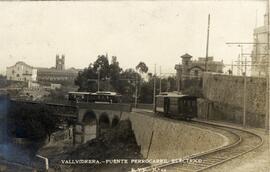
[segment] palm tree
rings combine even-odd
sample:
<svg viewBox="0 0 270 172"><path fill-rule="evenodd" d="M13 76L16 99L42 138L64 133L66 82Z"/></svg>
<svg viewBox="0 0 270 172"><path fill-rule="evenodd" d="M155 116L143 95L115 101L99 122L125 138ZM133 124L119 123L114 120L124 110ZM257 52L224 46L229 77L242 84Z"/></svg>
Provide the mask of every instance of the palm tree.
<svg viewBox="0 0 270 172"><path fill-rule="evenodd" d="M146 73L148 72L148 68L146 64L143 62L138 62L140 63L136 66L136 70L140 70L139 71L141 74Z"/></svg>

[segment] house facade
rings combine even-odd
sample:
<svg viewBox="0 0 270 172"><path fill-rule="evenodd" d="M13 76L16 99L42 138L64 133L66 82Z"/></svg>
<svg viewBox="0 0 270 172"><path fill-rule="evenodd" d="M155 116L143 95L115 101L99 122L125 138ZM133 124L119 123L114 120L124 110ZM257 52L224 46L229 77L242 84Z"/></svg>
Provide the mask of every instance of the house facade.
<svg viewBox="0 0 270 172"><path fill-rule="evenodd" d="M7 79L13 81L25 81L23 82L36 81L37 79L37 69L25 63L25 62L20 61L15 64L15 65L8 67L7 66L6 73Z"/></svg>
<svg viewBox="0 0 270 172"><path fill-rule="evenodd" d="M202 76L203 72L211 72L222 73L223 71L224 66L223 61L214 61L214 58L212 57L208 57L206 62L206 58L202 57L199 57L198 60L192 60L192 56L186 53L187 54L185 54L181 56L182 61L181 65L180 63L175 65L176 74L177 80L177 87L179 92L181 85L181 83L185 80L196 79L200 79Z"/></svg>

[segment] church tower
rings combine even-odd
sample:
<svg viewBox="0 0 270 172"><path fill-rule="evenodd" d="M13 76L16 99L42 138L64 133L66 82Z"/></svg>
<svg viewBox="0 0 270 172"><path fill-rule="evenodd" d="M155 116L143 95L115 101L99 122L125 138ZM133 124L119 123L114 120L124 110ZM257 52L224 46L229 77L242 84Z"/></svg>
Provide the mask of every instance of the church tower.
<svg viewBox="0 0 270 172"><path fill-rule="evenodd" d="M57 53L56 58L56 69L59 70L65 70L65 55L63 55L62 54L61 59Z"/></svg>

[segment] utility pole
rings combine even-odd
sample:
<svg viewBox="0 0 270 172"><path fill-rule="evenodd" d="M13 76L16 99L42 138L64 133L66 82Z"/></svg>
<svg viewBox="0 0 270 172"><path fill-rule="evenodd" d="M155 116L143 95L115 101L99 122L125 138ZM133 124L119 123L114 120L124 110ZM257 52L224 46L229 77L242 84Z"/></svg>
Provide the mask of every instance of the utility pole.
<svg viewBox="0 0 270 172"><path fill-rule="evenodd" d="M177 82L177 88L178 94L180 92L181 88L181 77L180 79L181 74L179 70L178 68L176 76ZM180 67L180 64L179 65Z"/></svg>
<svg viewBox="0 0 270 172"><path fill-rule="evenodd" d="M241 48L240 59L240 65L241 63L240 67L241 71L240 69L241 73L242 76L243 74L243 45L240 44L239 47Z"/></svg>
<svg viewBox="0 0 270 172"><path fill-rule="evenodd" d="M97 82L98 86L98 93L100 90L100 74L101 66L99 64L98 71L98 84Z"/></svg>
<svg viewBox="0 0 270 172"><path fill-rule="evenodd" d="M137 104L138 94L138 77L136 74L135 87L135 103L134 104L135 108L137 108Z"/></svg>
<svg viewBox="0 0 270 172"><path fill-rule="evenodd" d="M232 59L231 68L231 70L232 74L231 72L232 76L234 72L233 71L233 61Z"/></svg>
<svg viewBox="0 0 270 172"><path fill-rule="evenodd" d="M153 110L155 113L156 100L155 95L156 97L156 65L155 63L154 70L154 84L153 97Z"/></svg>
<svg viewBox="0 0 270 172"><path fill-rule="evenodd" d="M246 84L247 80L246 82L247 68L246 70L247 64L247 59L245 56L245 60L244 64L245 66L244 71L245 71L243 74L242 65L243 67L243 62L239 59L241 58L242 60L243 56L243 46L242 44L238 44L238 47L241 47L241 53L239 57L238 55L238 62L237 64L241 66L240 69L242 75L244 75L244 81L243 96L243 128L247 127L246 126L246 91L247 83ZM235 44L233 43L226 43L229 44ZM239 73L239 67L238 69L238 75Z"/></svg>
<svg viewBox="0 0 270 172"><path fill-rule="evenodd" d="M244 75L244 88L243 93L244 91L243 96L243 128L246 128L246 95L247 89L246 91L247 87L247 83L246 78L247 73L246 75L247 69L246 71L247 63L247 57L245 57L245 65L244 72L245 70Z"/></svg>
<svg viewBox="0 0 270 172"><path fill-rule="evenodd" d="M161 94L162 90L162 78L161 74L162 76L161 71L161 65L160 68L160 77L159 90L159 94Z"/></svg>
<svg viewBox="0 0 270 172"><path fill-rule="evenodd" d="M210 14L208 14L208 24L207 33L207 37L206 52L205 66L205 70L207 73L207 68L208 56L209 42L209 37L210 23Z"/></svg>
<svg viewBox="0 0 270 172"><path fill-rule="evenodd" d="M238 63L237 61L238 66L237 71L237 75L240 75L241 71L240 70L241 66L240 65L240 53L238 57Z"/></svg>
<svg viewBox="0 0 270 172"><path fill-rule="evenodd" d="M268 58L266 72L266 86L267 84L266 93L266 112L265 123L265 127L266 133L269 133L269 123L270 125L269 116L269 102L269 95L270 97L269 84L270 79L269 70L270 70L269 63L270 62L269 57L270 52L269 47L269 14L268 17L268 30L267 34L268 40L267 38L267 43L260 43L238 42L228 42L225 44L235 44L239 46L237 47L241 47L241 56L245 55L249 55L244 53L243 52L243 45L253 44L255 45L259 44L263 44L267 45L267 54L259 54L262 55L266 55ZM244 81L243 100L243 127L246 127L246 72L247 62L245 58L245 68ZM243 62L241 62L240 57L239 55L237 64L240 66L242 71ZM269 1L268 3L268 14L269 12ZM238 75L240 71L240 68L238 68ZM253 66L252 64L251 66Z"/></svg>
<svg viewBox="0 0 270 172"><path fill-rule="evenodd" d="M270 92L269 88L270 74L269 72L270 68L269 64L270 62L270 47L269 42L270 44L269 40L270 32L269 34L270 30L269 26L270 24L270 11L269 4L270 4L268 0L267 3L267 13L266 11L267 17L267 55L268 53L267 57L268 61L267 59L266 76L267 87L266 94L266 109L265 126L265 133L268 134L269 134L270 116L269 118L270 112L269 113L270 109L270 104L269 106L270 100Z"/></svg>

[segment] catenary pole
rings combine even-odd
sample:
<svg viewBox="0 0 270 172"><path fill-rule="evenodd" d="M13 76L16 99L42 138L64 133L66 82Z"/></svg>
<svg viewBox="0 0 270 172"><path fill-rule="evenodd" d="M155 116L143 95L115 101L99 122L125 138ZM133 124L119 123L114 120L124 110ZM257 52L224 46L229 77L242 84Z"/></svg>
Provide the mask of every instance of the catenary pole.
<svg viewBox="0 0 270 172"><path fill-rule="evenodd" d="M244 75L244 88L243 93L244 91L243 98L243 126L245 129L246 125L246 101L247 85L247 69L246 71L247 65L247 57L245 57L245 61L244 64L245 62Z"/></svg>
<svg viewBox="0 0 270 172"><path fill-rule="evenodd" d="M154 66L154 83L153 96L153 111L155 111L156 101L156 97L155 99L156 93L156 63Z"/></svg>
<svg viewBox="0 0 270 172"><path fill-rule="evenodd" d="M266 74L266 83L267 87L266 94L266 110L265 127L265 131L268 135L269 134L269 130L270 120L269 116L270 114L270 110L269 106L270 107L269 103L270 103L269 99L270 97L270 92L269 88L270 74L269 72L270 68L269 64L270 62L270 56L269 58L270 52L270 47L269 42L270 30L269 28L270 22L269 9L270 11L269 4L269 0L267 3L267 13L266 11L267 17L267 55L268 53L267 57L267 61Z"/></svg>
<svg viewBox="0 0 270 172"><path fill-rule="evenodd" d="M205 70L207 73L207 66L208 60L208 56L209 42L209 37L210 23L210 14L208 14L208 21L207 34L207 38L206 49L206 53L205 66Z"/></svg>
<svg viewBox="0 0 270 172"><path fill-rule="evenodd" d="M162 79L161 66L160 67L160 76L159 89L159 95L162 91Z"/></svg>

